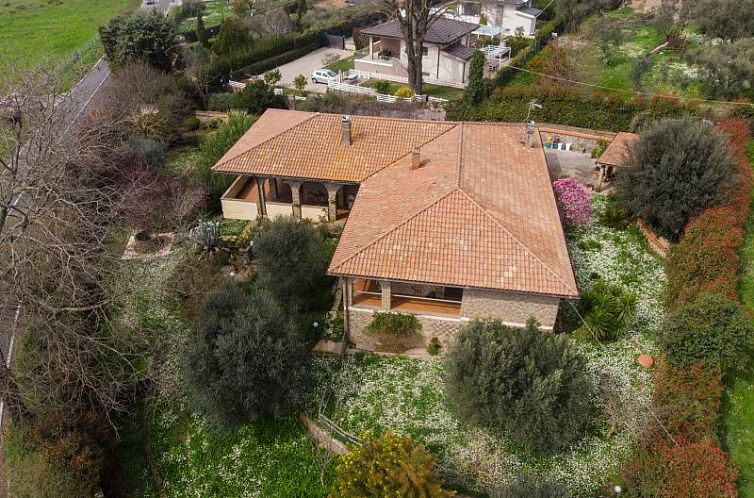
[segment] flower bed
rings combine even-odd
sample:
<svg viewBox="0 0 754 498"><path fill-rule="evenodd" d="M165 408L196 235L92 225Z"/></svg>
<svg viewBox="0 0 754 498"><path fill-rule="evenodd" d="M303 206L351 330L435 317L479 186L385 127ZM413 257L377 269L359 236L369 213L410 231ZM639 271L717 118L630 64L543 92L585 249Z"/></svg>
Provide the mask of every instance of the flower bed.
<svg viewBox="0 0 754 498"><path fill-rule="evenodd" d="M365 355L346 358L341 373L335 376L336 360L318 360L321 386L329 382L335 389L334 401L329 408L331 417L345 430L358 435L365 432L380 433L389 429L416 438L437 454L441 474L453 487L470 492L488 492L509 481L526 469L566 484L579 496L588 495L607 480L618 464L631 452L639 432L646 423L652 388L651 374L637 365L636 358L642 352L655 353L652 337L662 312L661 295L665 279L661 262L647 250L638 231L618 231L599 225L598 213L605 207L605 200L598 196L593 202L595 211L589 224L568 233L579 288L583 290L600 278L617 285L638 297L637 312L624 337L617 341L602 345L571 338L579 351L586 356L589 372L598 394L595 401L602 414L593 431L564 453L550 457L527 455L510 443L504 434L470 426L459 420L448 410L445 399L443 362L437 359L415 360L406 358Z"/></svg>

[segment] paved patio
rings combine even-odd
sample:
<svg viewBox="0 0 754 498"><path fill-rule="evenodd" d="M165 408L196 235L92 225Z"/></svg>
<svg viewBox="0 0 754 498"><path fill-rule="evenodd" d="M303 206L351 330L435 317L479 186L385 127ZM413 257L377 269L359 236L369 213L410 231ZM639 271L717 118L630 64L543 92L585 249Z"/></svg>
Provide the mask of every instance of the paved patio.
<svg viewBox="0 0 754 498"><path fill-rule="evenodd" d="M585 185L589 186L594 185L597 179L595 168L596 168L596 160L591 158L589 154L572 151L563 151L545 150L545 154L551 179L554 180L564 177L572 177L577 179Z"/></svg>

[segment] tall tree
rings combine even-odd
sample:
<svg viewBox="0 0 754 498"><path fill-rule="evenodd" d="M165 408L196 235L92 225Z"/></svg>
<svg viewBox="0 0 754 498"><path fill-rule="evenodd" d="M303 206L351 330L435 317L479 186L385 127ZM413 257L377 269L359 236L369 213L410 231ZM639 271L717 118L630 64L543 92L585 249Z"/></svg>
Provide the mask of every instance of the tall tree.
<svg viewBox="0 0 754 498"><path fill-rule="evenodd" d="M416 94L421 94L423 82L422 65L422 49L425 38L431 26L448 10L449 6L436 6L432 0L374 0L374 7L380 12L385 14L398 22L401 28L403 35L408 66L408 79L409 85Z"/></svg>
<svg viewBox="0 0 754 498"><path fill-rule="evenodd" d="M475 105L480 103L485 98L484 77L484 68L485 58L481 51L477 50L474 53L470 62L469 73L469 83L464 95L466 100Z"/></svg>
<svg viewBox="0 0 754 498"><path fill-rule="evenodd" d="M106 310L110 294L104 279L111 252L105 250L108 225L116 193L98 187L93 174L97 158L104 148L106 131L99 127L81 128L78 121L79 109L64 93L56 75L39 72L14 76L11 80L13 93L0 87L0 94L7 95L0 104L0 305L0 317L6 328L17 322L24 337L34 339L37 356L25 377L16 377L15 371L5 367L7 359L0 353L0 383L3 399L12 418L19 422L29 411L17 388L23 382L25 392L47 409L68 404L84 409L92 406L109 409L122 407L122 391L130 362L100 331L107 316Z"/></svg>

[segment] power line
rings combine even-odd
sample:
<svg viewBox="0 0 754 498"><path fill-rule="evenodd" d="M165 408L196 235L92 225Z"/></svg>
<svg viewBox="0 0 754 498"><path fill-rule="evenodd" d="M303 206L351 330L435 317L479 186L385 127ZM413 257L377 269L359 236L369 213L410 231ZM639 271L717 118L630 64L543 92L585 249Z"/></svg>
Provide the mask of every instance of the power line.
<svg viewBox="0 0 754 498"><path fill-rule="evenodd" d="M754 103L746 102L739 102L707 99L693 98L671 95L660 95L655 93L643 92L622 89L604 86L571 79L543 73L515 66L509 65L507 67L520 71L539 76L548 78L559 81L605 90L646 97L657 97L667 99L673 99L686 101L705 102L709 103L731 105L754 106Z"/></svg>

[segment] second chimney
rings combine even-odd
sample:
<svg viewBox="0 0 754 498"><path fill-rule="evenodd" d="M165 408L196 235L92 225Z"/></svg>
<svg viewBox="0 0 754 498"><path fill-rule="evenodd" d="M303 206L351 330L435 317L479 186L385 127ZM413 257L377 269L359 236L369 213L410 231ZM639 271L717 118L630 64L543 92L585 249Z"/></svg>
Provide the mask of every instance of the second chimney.
<svg viewBox="0 0 754 498"><path fill-rule="evenodd" d="M341 123L341 145L348 146L352 145L352 140L351 121L348 115L343 115Z"/></svg>
<svg viewBox="0 0 754 498"><path fill-rule="evenodd" d="M413 170L419 169L421 166L421 161L420 148L415 146L412 150L411 157L411 165L410 169Z"/></svg>

